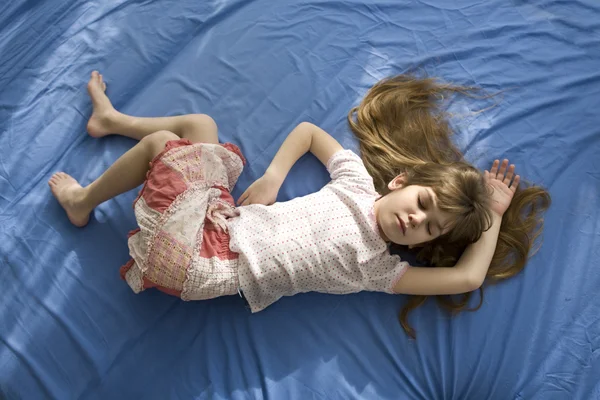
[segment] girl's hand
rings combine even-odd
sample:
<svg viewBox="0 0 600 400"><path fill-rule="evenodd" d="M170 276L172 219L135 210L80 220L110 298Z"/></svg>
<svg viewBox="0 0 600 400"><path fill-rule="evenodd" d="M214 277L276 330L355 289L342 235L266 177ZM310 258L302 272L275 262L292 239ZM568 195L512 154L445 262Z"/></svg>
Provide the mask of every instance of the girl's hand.
<svg viewBox="0 0 600 400"><path fill-rule="evenodd" d="M519 184L520 178L519 174L513 177L515 168L514 164L508 167L508 159L504 159L501 166L498 159L494 161L490 171L486 170L484 174L486 182L493 188L492 198L491 211L501 216L506 212L511 202Z"/></svg>
<svg viewBox="0 0 600 400"><path fill-rule="evenodd" d="M280 180L276 177L268 172L260 178L250 185L246 191L241 195L237 202L238 205L244 206L252 204L256 204L271 205L276 201L278 192L280 188L281 184Z"/></svg>

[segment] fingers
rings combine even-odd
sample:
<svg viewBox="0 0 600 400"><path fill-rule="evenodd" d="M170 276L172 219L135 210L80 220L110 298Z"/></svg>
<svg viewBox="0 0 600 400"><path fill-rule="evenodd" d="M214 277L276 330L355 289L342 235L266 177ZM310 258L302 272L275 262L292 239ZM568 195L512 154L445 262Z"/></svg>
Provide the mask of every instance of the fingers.
<svg viewBox="0 0 600 400"><path fill-rule="evenodd" d="M249 195L248 191L245 191L239 198L237 202L238 207L239 206L241 205L245 205L244 202L248 199Z"/></svg>
<svg viewBox="0 0 600 400"><path fill-rule="evenodd" d="M246 206L254 204L268 205L272 205L275 201L270 200L266 197L258 195L250 195L252 194L245 196L245 199L242 195L238 201L238 206Z"/></svg>
<svg viewBox="0 0 600 400"><path fill-rule="evenodd" d="M508 166L508 159L504 159L500 165L500 168L496 177L497 179L502 180L506 172L506 170Z"/></svg>
<svg viewBox="0 0 600 400"><path fill-rule="evenodd" d="M491 178L495 178L498 172L499 160L494 160L494 161L491 168L489 173L491 176Z"/></svg>
<svg viewBox="0 0 600 400"><path fill-rule="evenodd" d="M517 189L519 185L520 181L520 176L518 175L516 175L514 179L510 188L513 193L516 192Z"/></svg>
<svg viewBox="0 0 600 400"><path fill-rule="evenodd" d="M514 164L511 164L509 168L503 181L503 183L509 186L514 174L515 166ZM499 177L502 178L502 176Z"/></svg>
<svg viewBox="0 0 600 400"><path fill-rule="evenodd" d="M512 163L509 167L509 159L504 159L501 164L500 161L496 159L493 163L489 173L492 179L497 179L502 181L507 184L509 184L513 177L515 167Z"/></svg>

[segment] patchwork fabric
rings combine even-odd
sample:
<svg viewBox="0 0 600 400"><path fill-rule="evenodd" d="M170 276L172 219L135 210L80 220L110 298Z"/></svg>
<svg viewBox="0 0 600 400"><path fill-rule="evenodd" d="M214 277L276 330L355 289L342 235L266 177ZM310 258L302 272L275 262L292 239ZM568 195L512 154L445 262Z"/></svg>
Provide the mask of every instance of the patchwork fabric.
<svg viewBox="0 0 600 400"><path fill-rule="evenodd" d="M194 144L185 138L166 143L165 150L153 160L144 185L134 204L135 213L139 228L131 232L128 243L132 259L121 268L121 275L135 293L154 287L166 293L180 297L185 300L198 300L236 294L239 286L237 276L238 254L230 251L226 220L237 215L235 204L230 192L242 171L245 160L238 148L231 144L220 145L199 143Z"/></svg>

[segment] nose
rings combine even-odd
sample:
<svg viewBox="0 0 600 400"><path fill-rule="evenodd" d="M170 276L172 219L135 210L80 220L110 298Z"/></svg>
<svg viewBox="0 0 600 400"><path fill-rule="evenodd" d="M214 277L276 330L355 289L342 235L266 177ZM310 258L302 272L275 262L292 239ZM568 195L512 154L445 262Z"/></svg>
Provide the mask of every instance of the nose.
<svg viewBox="0 0 600 400"><path fill-rule="evenodd" d="M414 227L416 227L420 225L426 217L424 212L420 211L417 211L419 212L409 214L408 219L409 217L409 223Z"/></svg>

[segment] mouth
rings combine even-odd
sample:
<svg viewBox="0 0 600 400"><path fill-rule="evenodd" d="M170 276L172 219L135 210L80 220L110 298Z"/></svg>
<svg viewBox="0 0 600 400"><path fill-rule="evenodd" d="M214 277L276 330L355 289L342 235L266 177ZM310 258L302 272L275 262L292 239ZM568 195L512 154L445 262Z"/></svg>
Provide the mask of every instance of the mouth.
<svg viewBox="0 0 600 400"><path fill-rule="evenodd" d="M406 227L404 223L400 217L397 217L398 221L398 225L399 225L401 232L402 230L403 235L406 235Z"/></svg>

